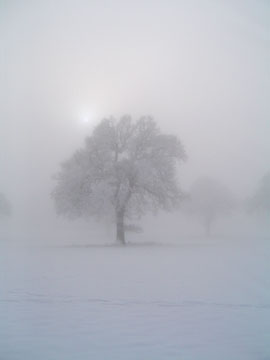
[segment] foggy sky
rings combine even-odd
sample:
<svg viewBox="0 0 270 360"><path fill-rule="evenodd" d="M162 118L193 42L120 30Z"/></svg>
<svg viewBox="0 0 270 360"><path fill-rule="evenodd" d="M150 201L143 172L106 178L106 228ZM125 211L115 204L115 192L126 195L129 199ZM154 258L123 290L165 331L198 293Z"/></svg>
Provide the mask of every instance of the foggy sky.
<svg viewBox="0 0 270 360"><path fill-rule="evenodd" d="M67 158L79 146L98 120L107 115L120 115L128 113L135 116L150 114L154 116L162 130L179 135L190 159L181 169L182 184L185 189L200 175L214 176L223 181L240 197L245 197L253 191L262 175L270 168L270 124L269 29L270 7L268 1L216 1L212 0L196 1L82 1L24 1L0 0L0 138L1 142L0 163L0 191L6 194L14 206L16 216L28 221L41 221L45 217L55 217L50 194L53 187L52 174L58 170L58 164Z"/></svg>

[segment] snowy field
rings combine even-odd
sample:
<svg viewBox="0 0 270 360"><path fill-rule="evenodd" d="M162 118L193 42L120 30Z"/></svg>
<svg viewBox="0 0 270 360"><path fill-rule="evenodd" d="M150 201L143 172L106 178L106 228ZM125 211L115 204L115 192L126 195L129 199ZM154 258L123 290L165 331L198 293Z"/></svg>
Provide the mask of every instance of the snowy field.
<svg viewBox="0 0 270 360"><path fill-rule="evenodd" d="M127 359L238 360L270 360L270 239L237 240L169 246L87 247L16 247L1 243L1 273L0 326L0 360L84 360Z"/></svg>

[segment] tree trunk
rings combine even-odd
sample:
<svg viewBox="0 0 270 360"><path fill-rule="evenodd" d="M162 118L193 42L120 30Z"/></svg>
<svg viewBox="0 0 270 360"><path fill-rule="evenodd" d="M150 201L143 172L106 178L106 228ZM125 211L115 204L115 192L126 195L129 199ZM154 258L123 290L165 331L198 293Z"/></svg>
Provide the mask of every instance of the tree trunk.
<svg viewBox="0 0 270 360"><path fill-rule="evenodd" d="M209 237L211 236L212 224L212 220L208 218L207 220L206 218L205 225L205 234L208 238Z"/></svg>
<svg viewBox="0 0 270 360"><path fill-rule="evenodd" d="M126 244L125 239L124 221L124 211L119 211L117 212L116 221L116 235L117 241L123 245L125 245Z"/></svg>

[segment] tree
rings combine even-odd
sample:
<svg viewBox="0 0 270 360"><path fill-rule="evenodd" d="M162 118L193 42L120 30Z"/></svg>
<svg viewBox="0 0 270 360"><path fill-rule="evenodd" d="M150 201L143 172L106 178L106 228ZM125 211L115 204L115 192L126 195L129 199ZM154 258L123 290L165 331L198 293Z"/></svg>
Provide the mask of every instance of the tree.
<svg viewBox="0 0 270 360"><path fill-rule="evenodd" d="M235 202L231 193L226 187L214 179L204 177L199 179L192 185L189 196L185 204L184 209L187 213L200 219L203 223L206 235L209 236L214 222L219 218L230 214L235 206Z"/></svg>
<svg viewBox="0 0 270 360"><path fill-rule="evenodd" d="M0 217L9 216L11 213L11 208L10 204L6 198L1 192L0 194Z"/></svg>
<svg viewBox="0 0 270 360"><path fill-rule="evenodd" d="M120 243L125 244L125 230L138 228L125 222L129 219L138 218L149 210L155 211L159 209L170 210L174 208L181 199L182 193L177 182L176 163L186 159L185 151L180 141L176 136L162 134L152 117L142 117L134 122L130 116L123 116L118 121L114 118L104 119L94 130L91 136L87 137L83 148L75 152L71 158L62 164L60 170L55 178L57 183L52 195L55 201L57 212L70 218L87 217L91 216L104 218L110 216L116 224L116 238Z"/></svg>
<svg viewBox="0 0 270 360"><path fill-rule="evenodd" d="M254 195L248 202L248 206L249 210L254 211L261 211L270 212L270 170L269 172L265 174L261 180L261 181L257 190Z"/></svg>

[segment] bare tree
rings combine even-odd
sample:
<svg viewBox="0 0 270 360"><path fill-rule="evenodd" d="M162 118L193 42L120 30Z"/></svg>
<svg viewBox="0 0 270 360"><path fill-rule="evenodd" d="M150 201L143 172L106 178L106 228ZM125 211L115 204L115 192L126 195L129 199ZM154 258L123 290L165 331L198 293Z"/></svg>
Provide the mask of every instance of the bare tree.
<svg viewBox="0 0 270 360"><path fill-rule="evenodd" d="M11 212L11 206L9 202L5 196L1 193L0 194L0 217L6 216L10 216Z"/></svg>
<svg viewBox="0 0 270 360"><path fill-rule="evenodd" d="M270 213L270 172L268 172L262 178L257 190L252 198L248 200L248 204L247 205L249 210L254 211L262 211Z"/></svg>
<svg viewBox="0 0 270 360"><path fill-rule="evenodd" d="M123 116L118 121L114 118L104 119L94 130L91 136L87 137L83 148L79 150L67 161L61 165L61 169L55 178L57 183L52 195L54 199L58 213L72 218L81 217L102 217L111 216L116 224L116 238L120 243L125 244L125 229L137 229L136 226L126 224L127 219L138 218L149 210L155 211L159 209L169 210L174 208L182 198L182 193L178 185L176 170L176 164L186 158L182 144L176 136L162 134L153 119L149 117L142 117L134 122L130 116Z"/></svg>
<svg viewBox="0 0 270 360"><path fill-rule="evenodd" d="M192 186L190 190L190 195L187 199L183 208L187 213L198 218L202 221L205 231L205 233L208 237L211 233L211 230L214 223L218 218L228 215L231 213L235 205L235 201L230 191L223 185L216 180L206 177L204 177L197 180Z"/></svg>

